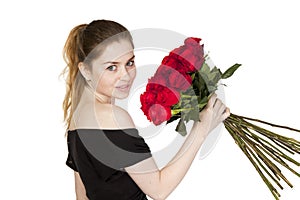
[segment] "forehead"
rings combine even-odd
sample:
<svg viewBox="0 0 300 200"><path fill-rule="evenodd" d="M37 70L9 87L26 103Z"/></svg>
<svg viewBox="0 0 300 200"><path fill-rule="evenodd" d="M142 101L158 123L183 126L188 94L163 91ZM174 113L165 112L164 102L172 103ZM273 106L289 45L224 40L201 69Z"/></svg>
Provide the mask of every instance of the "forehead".
<svg viewBox="0 0 300 200"><path fill-rule="evenodd" d="M103 52L102 53L95 61L98 63L100 62L101 63L112 61L116 61L120 59L128 57L133 55L133 49L132 45L129 41L125 40L121 40L119 41L115 41L107 45Z"/></svg>

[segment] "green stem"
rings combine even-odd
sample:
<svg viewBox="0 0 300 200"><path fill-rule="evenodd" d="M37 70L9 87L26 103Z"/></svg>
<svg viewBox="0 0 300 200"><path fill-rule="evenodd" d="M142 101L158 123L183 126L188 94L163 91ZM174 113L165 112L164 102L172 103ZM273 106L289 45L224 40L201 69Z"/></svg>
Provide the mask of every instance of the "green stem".
<svg viewBox="0 0 300 200"><path fill-rule="evenodd" d="M236 144L237 144L247 157L255 168L256 170L259 174L269 189L276 200L279 200L280 195L278 192L268 180L263 173L259 168L253 159L250 155L246 148L245 144L242 139L237 136L235 131L230 128L230 122L229 122L225 120L224 123L225 127L233 138Z"/></svg>
<svg viewBox="0 0 300 200"><path fill-rule="evenodd" d="M274 124L260 120L237 115L231 114L224 122L225 127L230 134L233 138L235 142L240 148L248 158L259 174L275 198L275 199L279 199L280 195L265 175L272 179L280 189L284 189L279 182L281 177L290 187L294 187L288 180L281 172L280 168L275 164L276 162L287 169L291 172L300 177L300 173L297 172L288 165L285 161L288 161L300 167L300 163L293 159L289 156L284 153L281 149L283 149L292 154L296 153L300 154L300 141L284 136L278 134L251 123L248 121L253 121L269 125L274 127L287 129L293 131L300 132L300 130L284 126ZM271 171L273 175L270 173Z"/></svg>
<svg viewBox="0 0 300 200"><path fill-rule="evenodd" d="M239 118L242 118L248 120L254 121L265 124L275 127L280 128L286 129L297 132L300 132L300 130L298 129L293 128L286 126L279 125L271 123L257 119L246 117L232 114L234 115L232 116L235 116Z"/></svg>
<svg viewBox="0 0 300 200"><path fill-rule="evenodd" d="M261 150L261 146L257 143L251 140L248 139L250 138L247 138L243 130L242 129L238 130L239 129L235 127L235 131L238 132L245 142L257 155L265 164L274 174L277 178L276 174L278 175L285 180L287 184L289 184L292 188L292 186L290 183L280 171L278 167L268 158L264 155L265 154L258 149L259 147ZM266 173L275 181L274 177L268 172L270 171L265 170ZM268 152L263 151L266 153L270 156L274 159L271 154L268 154ZM259 159L257 158L255 157L255 159ZM263 169L265 169L264 166ZM278 186L281 187L281 185Z"/></svg>
<svg viewBox="0 0 300 200"><path fill-rule="evenodd" d="M235 122L240 124L242 126L247 127L257 132L258 132L268 138L281 147L286 150L290 152L293 151L297 153L300 153L300 148L296 147L299 145L300 145L300 142L292 138L289 138L275 133L260 127L253 124L242 119L241 116L235 115L233 115L228 118L227 119ZM285 148L286 147L289 148L291 151ZM279 141L282 145L281 145L278 144ZM283 144L285 147L282 146Z"/></svg>
<svg viewBox="0 0 300 200"><path fill-rule="evenodd" d="M298 166L300 166L300 163L290 157L286 155L280 150L272 144L266 140L253 133L249 131L254 139L261 144L267 149L273 153L287 160L288 161L289 161Z"/></svg>
<svg viewBox="0 0 300 200"><path fill-rule="evenodd" d="M190 98L195 97L190 95L181 94L180 97L181 98ZM197 97L198 97L198 96L197 95Z"/></svg>
<svg viewBox="0 0 300 200"><path fill-rule="evenodd" d="M171 114L172 116L176 115L181 112L184 111L188 111L197 110L195 109L199 110L199 108L201 108L205 105L207 104L200 103L196 105L198 105L198 106L186 108L172 109L171 110Z"/></svg>

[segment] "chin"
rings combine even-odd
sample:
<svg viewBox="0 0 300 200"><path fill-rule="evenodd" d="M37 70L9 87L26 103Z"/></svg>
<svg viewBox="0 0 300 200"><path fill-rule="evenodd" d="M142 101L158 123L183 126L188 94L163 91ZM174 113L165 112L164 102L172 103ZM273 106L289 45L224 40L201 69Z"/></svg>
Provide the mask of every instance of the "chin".
<svg viewBox="0 0 300 200"><path fill-rule="evenodd" d="M114 98L117 99L122 100L128 98L129 94L129 93L125 94L122 94L114 95Z"/></svg>
<svg viewBox="0 0 300 200"><path fill-rule="evenodd" d="M116 99L126 99L128 96L129 98L129 96L131 89L130 87L129 90L125 91L117 91L117 90L112 93L112 96Z"/></svg>

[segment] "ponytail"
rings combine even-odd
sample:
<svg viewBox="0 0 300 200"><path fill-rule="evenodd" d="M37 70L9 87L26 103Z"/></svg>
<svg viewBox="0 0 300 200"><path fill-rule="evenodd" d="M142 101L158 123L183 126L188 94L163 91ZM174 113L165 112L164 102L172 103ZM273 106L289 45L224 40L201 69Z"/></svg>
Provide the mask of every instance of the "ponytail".
<svg viewBox="0 0 300 200"><path fill-rule="evenodd" d="M63 57L67 65L61 74L66 76L66 93L63 101L64 121L67 129L69 129L71 120L73 115L73 112L76 108L78 104L84 87L85 81L81 73L78 73L79 70L77 65L85 59L85 54L83 50L82 40L83 32L87 25L85 24L81 24L72 29L70 33L64 46L63 53Z"/></svg>

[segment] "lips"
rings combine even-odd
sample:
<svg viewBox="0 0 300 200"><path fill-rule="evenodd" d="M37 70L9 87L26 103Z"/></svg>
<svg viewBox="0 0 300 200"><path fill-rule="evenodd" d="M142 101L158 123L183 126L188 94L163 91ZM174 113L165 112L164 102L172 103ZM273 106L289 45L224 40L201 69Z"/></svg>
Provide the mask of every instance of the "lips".
<svg viewBox="0 0 300 200"><path fill-rule="evenodd" d="M116 89L122 92L128 92L130 87L130 85L128 84L124 84L126 85L121 85L116 87Z"/></svg>
<svg viewBox="0 0 300 200"><path fill-rule="evenodd" d="M127 89L129 86L129 84L127 84L125 85L118 86L115 88L122 89Z"/></svg>

